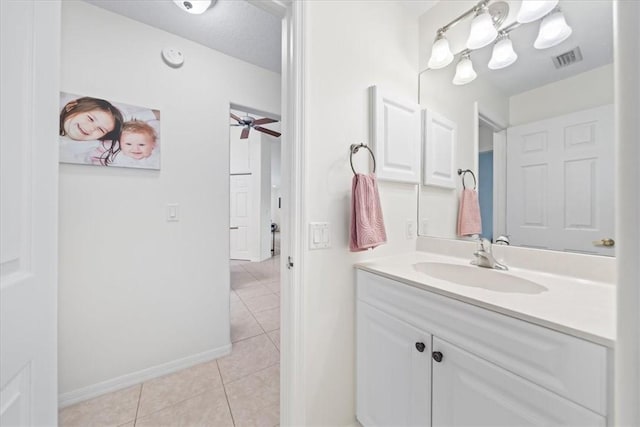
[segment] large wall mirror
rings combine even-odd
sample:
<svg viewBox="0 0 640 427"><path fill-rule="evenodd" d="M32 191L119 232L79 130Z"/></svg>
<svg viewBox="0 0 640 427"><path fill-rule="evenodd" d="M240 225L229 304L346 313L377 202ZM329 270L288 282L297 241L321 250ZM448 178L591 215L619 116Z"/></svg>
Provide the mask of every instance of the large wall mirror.
<svg viewBox="0 0 640 427"><path fill-rule="evenodd" d="M449 65L439 69L426 69L432 43L438 30L476 4L472 1L440 2L420 18L422 46L421 63L425 71L420 74L419 97L421 106L446 118L457 126L454 159L455 168L470 169L477 178L477 188L482 216L482 236L493 241L501 235L508 236L511 245L552 250L615 256L614 217L614 157L613 16L612 1L580 1L560 0L558 6L572 30L571 35L562 42L550 48L536 49L534 45L542 20L514 26L508 34L518 59L506 68L492 69L488 67L494 44L469 52L477 79L459 86L452 83L471 25L471 19L466 19L444 33L456 58ZM456 235L459 197L464 183L456 176L456 188L420 183L418 219L420 235L447 238L472 238ZM503 2L489 1L490 10L509 8L499 29L515 23L521 0ZM467 173L466 186L473 186L473 180Z"/></svg>

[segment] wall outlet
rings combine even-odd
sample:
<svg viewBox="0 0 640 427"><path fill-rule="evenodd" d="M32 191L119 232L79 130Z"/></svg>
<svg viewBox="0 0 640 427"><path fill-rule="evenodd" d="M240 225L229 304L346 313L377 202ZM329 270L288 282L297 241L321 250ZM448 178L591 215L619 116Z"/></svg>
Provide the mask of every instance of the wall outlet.
<svg viewBox="0 0 640 427"><path fill-rule="evenodd" d="M416 237L417 237L416 225L416 221L412 220L407 220L406 223L406 238L408 239L412 239Z"/></svg>
<svg viewBox="0 0 640 427"><path fill-rule="evenodd" d="M428 220L427 218L423 218L421 221L421 224L419 232L422 234L420 235L428 235Z"/></svg>

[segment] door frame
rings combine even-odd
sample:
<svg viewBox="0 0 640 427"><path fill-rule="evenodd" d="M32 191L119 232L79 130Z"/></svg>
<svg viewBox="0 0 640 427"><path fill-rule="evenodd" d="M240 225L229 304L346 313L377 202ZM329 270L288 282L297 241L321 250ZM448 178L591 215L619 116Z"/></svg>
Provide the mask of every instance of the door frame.
<svg viewBox="0 0 640 427"><path fill-rule="evenodd" d="M282 125L281 160L282 174L281 181L282 203L281 252L280 266L281 270L281 322L280 425L287 426L305 424L304 343L303 316L304 302L303 283L304 261L303 257L306 238L304 231L305 206L303 197L306 184L303 173L305 160L304 115L304 54L303 56L305 2L290 0L247 0L252 4L280 17L282 21L282 46L281 103Z"/></svg>

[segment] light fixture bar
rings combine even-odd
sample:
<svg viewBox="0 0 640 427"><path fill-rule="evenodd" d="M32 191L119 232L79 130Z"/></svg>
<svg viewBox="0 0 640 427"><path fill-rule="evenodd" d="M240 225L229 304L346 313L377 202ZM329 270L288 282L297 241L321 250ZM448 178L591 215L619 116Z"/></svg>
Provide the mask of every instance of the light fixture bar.
<svg viewBox="0 0 640 427"><path fill-rule="evenodd" d="M445 25L438 30L438 34L443 33L447 31L469 16L478 12L482 8L487 6L490 0L480 0L476 5L465 12Z"/></svg>

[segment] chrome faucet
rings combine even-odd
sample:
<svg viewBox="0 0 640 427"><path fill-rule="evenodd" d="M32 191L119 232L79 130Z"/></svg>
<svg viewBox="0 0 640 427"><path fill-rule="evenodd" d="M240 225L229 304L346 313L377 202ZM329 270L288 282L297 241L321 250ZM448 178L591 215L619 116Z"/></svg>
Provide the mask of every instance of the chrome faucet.
<svg viewBox="0 0 640 427"><path fill-rule="evenodd" d="M481 238L478 240L479 246L478 250L474 252L475 260L472 261L471 264L476 265L480 267L496 269L501 270L508 270L507 266L499 262L493 257L491 243L488 239Z"/></svg>

